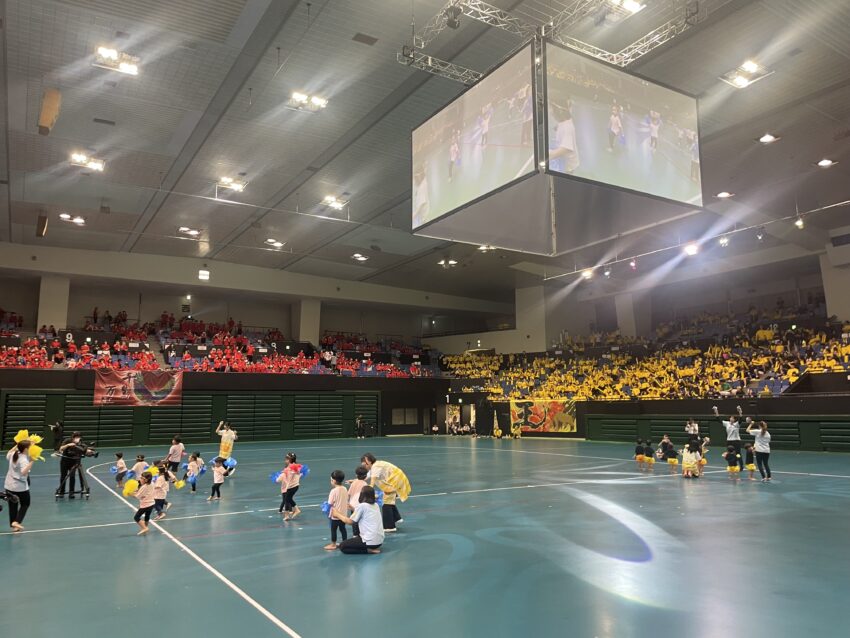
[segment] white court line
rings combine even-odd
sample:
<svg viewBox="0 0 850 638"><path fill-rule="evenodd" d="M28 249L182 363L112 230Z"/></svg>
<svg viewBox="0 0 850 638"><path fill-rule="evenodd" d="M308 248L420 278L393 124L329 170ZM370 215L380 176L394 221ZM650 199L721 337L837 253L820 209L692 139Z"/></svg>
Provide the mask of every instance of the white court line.
<svg viewBox="0 0 850 638"><path fill-rule="evenodd" d="M268 620L291 638L301 638L301 636L245 592L168 531L152 520L149 524L157 529L177 546L228 587L235 593L259 612ZM110 464L105 463L89 467L85 472L93 479L132 510L138 509L127 500L115 492L99 478L92 473L93 468Z"/></svg>

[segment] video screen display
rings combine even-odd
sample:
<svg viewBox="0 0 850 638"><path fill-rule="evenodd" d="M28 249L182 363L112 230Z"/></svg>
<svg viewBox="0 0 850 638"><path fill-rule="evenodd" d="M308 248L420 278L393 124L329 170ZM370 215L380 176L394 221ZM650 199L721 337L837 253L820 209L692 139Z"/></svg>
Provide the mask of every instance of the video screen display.
<svg viewBox="0 0 850 638"><path fill-rule="evenodd" d="M702 205L697 103L693 98L626 73L599 62L550 44L546 51L549 170L650 194L698 206Z"/></svg>
<svg viewBox="0 0 850 638"><path fill-rule="evenodd" d="M486 194L535 171L531 50L527 46L415 130L412 135L412 225L415 229Z"/></svg>

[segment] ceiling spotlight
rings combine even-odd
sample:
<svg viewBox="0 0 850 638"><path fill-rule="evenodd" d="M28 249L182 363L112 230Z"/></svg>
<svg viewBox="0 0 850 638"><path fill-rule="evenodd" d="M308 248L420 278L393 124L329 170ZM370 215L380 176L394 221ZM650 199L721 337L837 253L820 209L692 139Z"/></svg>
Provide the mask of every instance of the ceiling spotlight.
<svg viewBox="0 0 850 638"><path fill-rule="evenodd" d="M762 242L764 239L764 230L762 229L758 229L756 234L756 238L758 242Z"/></svg>
<svg viewBox="0 0 850 638"><path fill-rule="evenodd" d="M265 240L267 244L274 244L277 240L273 238L269 238Z"/></svg>
<svg viewBox="0 0 850 638"><path fill-rule="evenodd" d="M457 261L453 259L449 259L445 258L439 261L438 264L439 265L444 268L449 268L453 267L457 265Z"/></svg>
<svg viewBox="0 0 850 638"><path fill-rule="evenodd" d="M193 237L199 236L201 231L196 229L188 227L182 226L178 228L178 232L189 235Z"/></svg>
<svg viewBox="0 0 850 638"><path fill-rule="evenodd" d="M758 139L759 142L766 145L777 141L781 138L770 133L766 133Z"/></svg>
<svg viewBox="0 0 850 638"><path fill-rule="evenodd" d="M106 163L103 160L90 157L83 153L77 152L71 153L70 162L72 165L87 168L97 172L103 172Z"/></svg>
<svg viewBox="0 0 850 638"><path fill-rule="evenodd" d="M459 18L462 13L462 9L459 5L455 4L446 8L444 12L446 19L446 27L453 29L457 29L460 25Z"/></svg>
<svg viewBox="0 0 850 638"><path fill-rule="evenodd" d="M285 104L286 108L313 113L317 112L327 107L328 103L327 99L319 96L311 95L298 91L292 93L289 99Z"/></svg>
<svg viewBox="0 0 850 638"><path fill-rule="evenodd" d="M349 202L345 200L342 200L332 195L328 195L323 198L322 204L331 208L335 210L342 210Z"/></svg>
<svg viewBox="0 0 850 638"><path fill-rule="evenodd" d="M729 244L730 240L728 236L723 236L719 238L718 242L721 247L727 247Z"/></svg>
<svg viewBox="0 0 850 638"><path fill-rule="evenodd" d="M190 230L188 227L182 226L178 228L178 232L185 233L186 233Z"/></svg>
<svg viewBox="0 0 850 638"><path fill-rule="evenodd" d="M734 87L740 89L745 88L758 81L774 73L752 60L747 60L738 67L722 75L720 79Z"/></svg>
<svg viewBox="0 0 850 638"><path fill-rule="evenodd" d="M805 228L805 223L802 217L797 217L797 218L794 223L794 224L797 228L801 230Z"/></svg>
<svg viewBox="0 0 850 638"><path fill-rule="evenodd" d="M699 247L697 243L691 242L686 244L684 248L684 253L688 256L695 256L699 251Z"/></svg>
<svg viewBox="0 0 850 638"><path fill-rule="evenodd" d="M838 163L837 162L826 158L825 158L817 162L817 166L824 168L830 167Z"/></svg>
<svg viewBox="0 0 850 638"><path fill-rule="evenodd" d="M720 199L724 199L733 197L734 195L735 194L727 191L722 191L718 193L717 193L716 197Z"/></svg>
<svg viewBox="0 0 850 638"><path fill-rule="evenodd" d="M614 0L614 4L621 7L625 10L632 14L634 14L642 10L645 6L647 6L636 0Z"/></svg>
<svg viewBox="0 0 850 638"><path fill-rule="evenodd" d="M96 50L93 66L119 72L124 74L137 76L139 73L139 68L140 58L107 46L99 46Z"/></svg>
<svg viewBox="0 0 850 638"><path fill-rule="evenodd" d="M220 188L232 190L236 192L243 192L247 184L246 182L234 179L230 177L221 177L216 184L217 187Z"/></svg>
<svg viewBox="0 0 850 638"><path fill-rule="evenodd" d="M634 271L637 269L637 263L636 259L632 259L629 263L630 268Z"/></svg>
<svg viewBox="0 0 850 638"><path fill-rule="evenodd" d="M611 274L611 270L610 268L606 268L604 271L604 275L606 278L610 278Z"/></svg>
<svg viewBox="0 0 850 638"><path fill-rule="evenodd" d="M71 221L73 223L79 226L85 225L85 220L83 217L79 216L75 216Z"/></svg>
<svg viewBox="0 0 850 638"><path fill-rule="evenodd" d="M191 301L192 297L191 293L186 295L186 300Z"/></svg>
<svg viewBox="0 0 850 638"><path fill-rule="evenodd" d="M60 213L59 216L60 219L67 221L71 219L71 215L67 213Z"/></svg>
<svg viewBox="0 0 850 638"><path fill-rule="evenodd" d="M198 270L198 279L202 281L208 281L210 278L210 272L208 269L204 268Z"/></svg>
<svg viewBox="0 0 850 638"><path fill-rule="evenodd" d="M584 279L588 280L592 278L593 276L593 270L591 269L586 269L582 271L581 275Z"/></svg>
<svg viewBox="0 0 850 638"><path fill-rule="evenodd" d="M370 258L369 257L359 253L355 253L350 257L353 259L360 262L364 262L368 260Z"/></svg>
<svg viewBox="0 0 850 638"><path fill-rule="evenodd" d="M496 249L495 248L495 247L491 245L482 245L477 248L481 252L488 252Z"/></svg>
<svg viewBox="0 0 850 638"><path fill-rule="evenodd" d="M285 243L277 241L272 244L272 245L274 248L279 249L283 247Z"/></svg>

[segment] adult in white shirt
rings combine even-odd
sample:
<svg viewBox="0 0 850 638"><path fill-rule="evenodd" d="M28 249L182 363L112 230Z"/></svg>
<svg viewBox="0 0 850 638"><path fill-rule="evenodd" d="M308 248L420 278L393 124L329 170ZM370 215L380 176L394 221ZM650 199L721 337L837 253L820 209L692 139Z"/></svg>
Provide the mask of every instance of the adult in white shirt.
<svg viewBox="0 0 850 638"><path fill-rule="evenodd" d="M576 140L576 131L569 106L563 108L559 108L557 112L560 116L555 131L554 147L550 151L550 162L562 157L564 158L564 171L568 173L572 173L579 167L580 163Z"/></svg>
<svg viewBox="0 0 850 638"><path fill-rule="evenodd" d="M771 437L766 422L760 421L757 426L753 421L749 423L746 431L755 438L754 448L757 466L762 477L763 482L771 481L771 471L769 466L770 448L770 443Z"/></svg>
<svg viewBox="0 0 850 638"><path fill-rule="evenodd" d="M692 419L689 419L686 423L685 428L685 432L690 436L699 436L699 424Z"/></svg>
<svg viewBox="0 0 850 638"><path fill-rule="evenodd" d="M726 439L727 447L731 445L735 448L736 453L738 456L739 466L742 472L744 468L743 456L741 454L741 441L739 419L742 414L741 406L737 406L737 410L738 414L730 416L728 421L724 420L719 416L719 412L717 407L713 406L713 413L720 421L726 431Z"/></svg>
<svg viewBox="0 0 850 638"><path fill-rule="evenodd" d="M30 505L30 495L28 481L28 476L35 461L29 458L28 451L31 444L30 440L23 440L16 444L7 454L9 465L5 479L4 486L7 496L9 510L10 526L16 533L24 530L22 523Z"/></svg>
<svg viewBox="0 0 850 638"><path fill-rule="evenodd" d="M361 488L359 503L350 517L338 509L334 509L334 513L337 518L347 524L357 523L359 530L359 535L343 541L338 547L341 552L347 554L380 554L385 535L381 511L375 501L375 491L373 487L366 485Z"/></svg>

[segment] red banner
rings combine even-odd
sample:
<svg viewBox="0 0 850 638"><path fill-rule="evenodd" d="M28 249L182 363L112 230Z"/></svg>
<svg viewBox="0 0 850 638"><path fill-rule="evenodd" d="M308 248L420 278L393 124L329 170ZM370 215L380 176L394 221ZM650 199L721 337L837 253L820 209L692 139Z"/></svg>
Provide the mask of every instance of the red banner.
<svg viewBox="0 0 850 638"><path fill-rule="evenodd" d="M182 391L183 371L174 371L96 370L94 394L94 406L159 406L180 405L182 401Z"/></svg>

